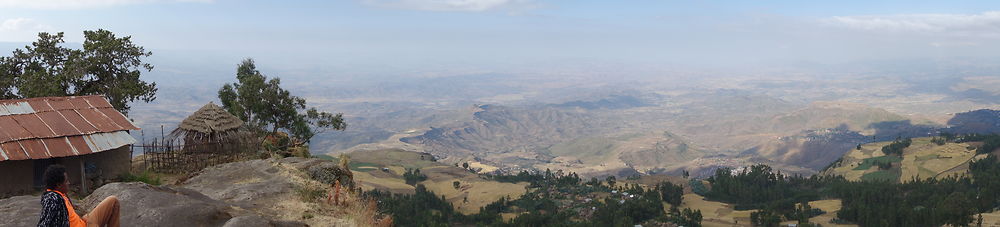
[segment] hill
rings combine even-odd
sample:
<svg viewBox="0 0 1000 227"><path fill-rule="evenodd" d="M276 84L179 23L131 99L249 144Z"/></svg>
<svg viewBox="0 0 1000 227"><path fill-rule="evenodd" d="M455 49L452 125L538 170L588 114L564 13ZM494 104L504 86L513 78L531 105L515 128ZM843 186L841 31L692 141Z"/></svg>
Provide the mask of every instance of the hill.
<svg viewBox="0 0 1000 227"><path fill-rule="evenodd" d="M948 122L950 126L948 131L956 133L978 133L983 134L1000 133L1000 110L984 109L983 109L955 114Z"/></svg>
<svg viewBox="0 0 1000 227"><path fill-rule="evenodd" d="M870 139L857 132L843 129L825 129L823 130L809 130L796 135L781 137L758 146L744 152L747 155L753 155L765 158L782 164L799 166L818 171L843 156L845 152L849 151L858 144Z"/></svg>
<svg viewBox="0 0 1000 227"><path fill-rule="evenodd" d="M457 210L466 214L478 212L480 208L503 197L518 197L526 192L525 183L504 183L484 179L471 171L458 167L437 162L431 154L406 151L398 149L384 149L382 150L359 151L346 154L351 158L351 168L357 181L365 191L375 189L397 193L413 193L415 189L413 185L406 184L403 174L409 169L419 169L422 174L426 175L427 179L417 183L425 185L428 190L445 197L448 202L454 205ZM454 187L455 181L459 182L459 188Z"/></svg>
<svg viewBox="0 0 1000 227"><path fill-rule="evenodd" d="M428 152L447 159L451 164L473 160L480 160L496 165L514 168L530 167L536 164L549 162L552 157L543 152L548 147L576 139L597 135L612 127L607 120L599 120L588 114L576 111L550 107L528 108L519 108L491 105L476 105L470 121L463 121L440 127L434 127L420 135L401 138L404 143L421 145Z"/></svg>
<svg viewBox="0 0 1000 227"><path fill-rule="evenodd" d="M977 160L985 157L985 155L976 155L975 149L976 144L947 142L941 145L932 142L932 137L912 138L912 144L904 149L901 156L887 155L882 152L882 148L893 142L870 143L861 145L861 149L852 149L839 160L831 164L830 168L824 170L822 174L843 176L849 180L874 180L878 179L899 182L907 181L916 178L924 179L931 178L942 178L952 176L965 176L970 161ZM886 166L880 167L879 163L891 163Z"/></svg>
<svg viewBox="0 0 1000 227"><path fill-rule="evenodd" d="M590 101L577 101L554 105L524 106L476 105L471 112L461 110L467 117L455 117L452 123L432 127L418 135L408 135L393 141L386 140L383 144L403 143L444 158L447 163L458 163L473 160L515 172L521 169L561 169L589 176L606 175L626 176L635 173L653 173L669 171L699 158L722 154L744 165L739 157L747 155L766 159L781 166L818 170L840 157L845 149L865 141L859 133L873 134L887 130L878 123L887 122L909 122L905 117L880 109L858 104L835 102L818 102L803 106L760 94L723 90L671 96L610 96Z"/></svg>
<svg viewBox="0 0 1000 227"><path fill-rule="evenodd" d="M550 162L533 165L535 169L549 169L575 172L585 177L613 175L618 177L640 174L652 174L661 173L678 165L711 153L705 149L685 140L681 137L668 132L660 133L636 133L618 136L590 137L572 140L550 146L541 152L554 158Z"/></svg>

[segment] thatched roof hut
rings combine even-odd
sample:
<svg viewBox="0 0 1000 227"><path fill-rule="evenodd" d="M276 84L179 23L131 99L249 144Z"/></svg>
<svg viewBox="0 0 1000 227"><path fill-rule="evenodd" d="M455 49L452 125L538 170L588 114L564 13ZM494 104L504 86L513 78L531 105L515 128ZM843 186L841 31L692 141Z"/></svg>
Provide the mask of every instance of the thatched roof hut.
<svg viewBox="0 0 1000 227"><path fill-rule="evenodd" d="M182 121L176 129L172 131L168 137L171 139L178 139L183 138L185 143L198 142L210 142L223 140L231 136L235 136L240 130L243 124L242 120L228 112L214 103L210 102Z"/></svg>

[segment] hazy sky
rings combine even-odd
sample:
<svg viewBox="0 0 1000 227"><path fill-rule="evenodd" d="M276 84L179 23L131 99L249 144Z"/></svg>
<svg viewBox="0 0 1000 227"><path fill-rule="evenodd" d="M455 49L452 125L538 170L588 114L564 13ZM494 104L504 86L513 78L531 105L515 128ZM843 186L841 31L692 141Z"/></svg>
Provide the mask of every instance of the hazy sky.
<svg viewBox="0 0 1000 227"><path fill-rule="evenodd" d="M509 67L609 63L613 65L741 65L745 66L926 58L994 58L1000 55L1000 1L835 1L715 1L455 0L336 0L314 1L147 0L0 0L0 42L30 42L39 31L66 31L69 42L80 42L83 30L103 28L121 35L131 35L136 43L154 51L154 59L173 62L159 69L179 71L222 63L228 71L243 57L254 57L272 67L287 71L336 70L374 71L497 70Z"/></svg>

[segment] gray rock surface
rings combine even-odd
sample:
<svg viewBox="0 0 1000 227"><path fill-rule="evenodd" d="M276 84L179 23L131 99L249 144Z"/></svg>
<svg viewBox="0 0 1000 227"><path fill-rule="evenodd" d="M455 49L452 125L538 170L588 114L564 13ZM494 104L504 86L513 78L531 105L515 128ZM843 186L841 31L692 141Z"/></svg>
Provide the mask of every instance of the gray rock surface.
<svg viewBox="0 0 1000 227"><path fill-rule="evenodd" d="M289 157L278 160L278 164L279 163L283 165L287 165L300 170L306 170L313 166L326 163L332 163L331 161L309 158L293 157Z"/></svg>
<svg viewBox="0 0 1000 227"><path fill-rule="evenodd" d="M304 181L311 181L305 171L311 167L331 163L330 161L292 157L278 160L255 160L218 165L204 169L195 176L179 184L179 186L199 192L211 198L231 204L271 220L298 220L302 213L312 209L310 205L302 203L300 195L302 190ZM301 223L287 222L293 226L300 226ZM271 224L278 226L281 222L272 221Z"/></svg>
<svg viewBox="0 0 1000 227"><path fill-rule="evenodd" d="M16 196L0 200L0 225L5 226L34 226L38 224L41 207L39 196Z"/></svg>
<svg viewBox="0 0 1000 227"><path fill-rule="evenodd" d="M254 215L247 215L233 218L226 222L222 227L303 227L308 226L304 224L299 222L275 221L269 220L260 216Z"/></svg>
<svg viewBox="0 0 1000 227"><path fill-rule="evenodd" d="M210 198L197 192L180 188L173 188L165 186L154 186L142 183L132 182L128 183L114 183L105 185L96 190L78 205L87 210L92 209L107 196L117 196L121 205L121 226L161 226L165 223L170 223L171 226L221 226L231 218L236 211L226 204Z"/></svg>
<svg viewBox="0 0 1000 227"><path fill-rule="evenodd" d="M99 188L83 200L73 200L80 209L80 213L85 213L93 208L108 196L117 196L120 202L122 226L183 226L187 227L214 226L254 227L259 226L299 227L308 225L297 221L286 221L294 218L280 217L288 212L287 207L273 206L282 202L298 201L296 178L292 172L303 171L312 167L329 161L315 159L287 158L276 161L268 160L257 160L219 165L205 169L180 185L172 186L155 186L137 182L107 184ZM36 226L40 212L39 195L30 195L0 199L0 226ZM296 211L292 217L302 212Z"/></svg>
<svg viewBox="0 0 1000 227"><path fill-rule="evenodd" d="M247 216L235 217L226 222L222 227L271 227L272 225L269 220L259 216L255 215L249 215Z"/></svg>
<svg viewBox="0 0 1000 227"><path fill-rule="evenodd" d="M181 186L201 193L213 199L219 200L249 208L258 207L270 204L287 196L295 194L296 185L289 176L282 174L282 168L267 160L254 160L244 162L224 164L207 168L201 171L198 175L183 182Z"/></svg>

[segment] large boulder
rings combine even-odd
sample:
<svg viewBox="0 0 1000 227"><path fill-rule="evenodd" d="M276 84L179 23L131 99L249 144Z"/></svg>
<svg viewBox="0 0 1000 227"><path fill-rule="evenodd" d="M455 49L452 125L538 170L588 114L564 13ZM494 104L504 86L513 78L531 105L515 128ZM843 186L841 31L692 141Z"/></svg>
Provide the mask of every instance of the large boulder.
<svg viewBox="0 0 1000 227"><path fill-rule="evenodd" d="M108 184L96 190L79 204L85 210L91 210L105 198L109 196L117 196L120 202L121 216L121 226L161 226L168 223L172 226L221 226L239 213L228 205L197 192L181 188L175 188L164 186L154 186L143 183L132 182L128 183L114 183Z"/></svg>
<svg viewBox="0 0 1000 227"><path fill-rule="evenodd" d="M183 182L180 186L199 192L213 199L219 200L249 208L267 205L295 194L297 184L293 181L294 177L289 175L280 165L268 160L253 160L219 165L204 169L197 175Z"/></svg>
<svg viewBox="0 0 1000 227"><path fill-rule="evenodd" d="M277 221L269 220L263 217L256 215L247 215L233 218L226 222L222 227L304 227L309 226L300 222L288 221Z"/></svg>
<svg viewBox="0 0 1000 227"><path fill-rule="evenodd" d="M196 175L177 185L201 193L211 198L237 206L244 210L253 212L271 220L292 221L290 222L270 222L271 225L280 226L286 224L298 225L297 221L305 221L311 224L323 224L316 212L317 201L307 201L303 199L316 199L324 193L326 188L310 178L305 171L311 167L331 162L326 160L297 158L292 157L276 160L255 160L231 163L213 166L202 170ZM233 221L250 223L261 223L253 218L248 217ZM316 218L303 218L307 214Z"/></svg>
<svg viewBox="0 0 1000 227"><path fill-rule="evenodd" d="M0 223L4 226L34 226L38 224L41 207L39 196L16 196L0 200Z"/></svg>
<svg viewBox="0 0 1000 227"><path fill-rule="evenodd" d="M305 170L309 169L314 166L324 164L332 163L331 161L319 159L312 158L290 157L288 158L284 158L277 161L277 163L291 167L296 169L305 171Z"/></svg>
<svg viewBox="0 0 1000 227"><path fill-rule="evenodd" d="M353 173L349 169L343 168L338 165L331 162L325 162L327 163L318 164L308 168L308 172L311 178L324 184L328 185L332 185L338 181L345 185L353 185Z"/></svg>

